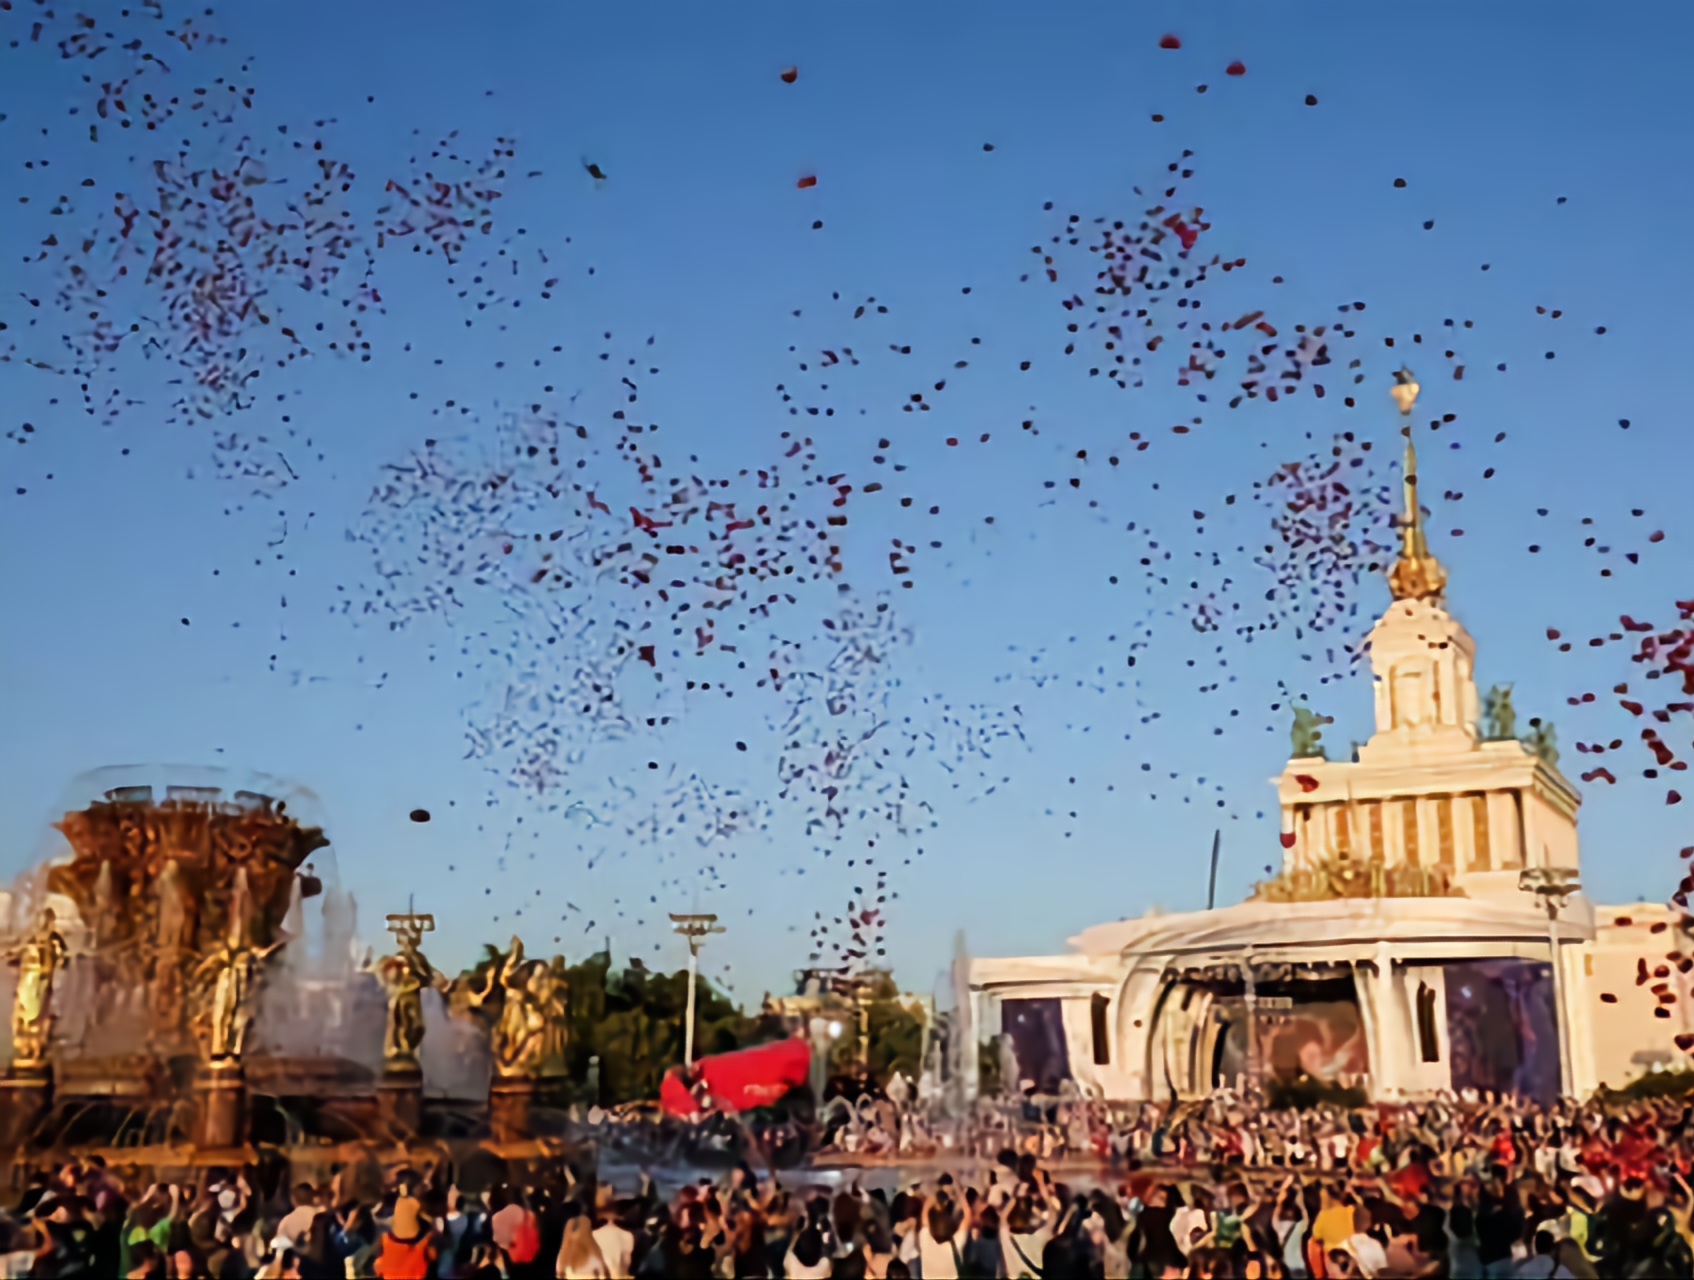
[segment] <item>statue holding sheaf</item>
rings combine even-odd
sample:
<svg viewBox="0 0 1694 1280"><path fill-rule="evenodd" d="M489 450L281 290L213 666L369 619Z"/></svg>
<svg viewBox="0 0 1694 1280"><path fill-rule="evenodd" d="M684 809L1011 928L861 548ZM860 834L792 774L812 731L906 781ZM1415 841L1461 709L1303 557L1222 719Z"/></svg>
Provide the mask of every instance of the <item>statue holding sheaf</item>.
<svg viewBox="0 0 1694 1280"><path fill-rule="evenodd" d="M397 1067L415 1067L424 1036L422 994L427 988L447 993L450 982L432 966L421 950L422 934L426 928L433 928L433 918L409 912L406 916L391 916L389 926L397 937L397 951L380 962L377 972L388 996L383 1052L386 1065Z"/></svg>
<svg viewBox="0 0 1694 1280"><path fill-rule="evenodd" d="M42 912L37 928L12 950L6 959L18 969L18 980L14 997L12 1025L13 1040L12 1059L14 1066L36 1067L46 1060L53 1026L52 998L55 976L67 957L67 948L63 937L56 929L54 912L47 907Z"/></svg>
<svg viewBox="0 0 1694 1280"><path fill-rule="evenodd" d="M284 944L284 938L263 947L254 945L244 922L237 913L225 938L201 962L194 974L200 1008L195 1019L206 1057L212 1061L241 1058L256 1013L262 964Z"/></svg>
<svg viewBox="0 0 1694 1280"><path fill-rule="evenodd" d="M533 986L543 1019L540 1076L550 1079L568 1076L569 1022L569 981L564 957L555 955L549 964L536 962Z"/></svg>

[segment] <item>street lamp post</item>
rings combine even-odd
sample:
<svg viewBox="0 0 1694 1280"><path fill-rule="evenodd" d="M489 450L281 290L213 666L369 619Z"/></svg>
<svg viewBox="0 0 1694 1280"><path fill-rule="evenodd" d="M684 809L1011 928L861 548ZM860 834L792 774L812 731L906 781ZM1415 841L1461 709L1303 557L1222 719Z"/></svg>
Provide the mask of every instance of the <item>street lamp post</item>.
<svg viewBox="0 0 1694 1280"><path fill-rule="evenodd" d="M685 1066L691 1067L693 1063L696 1013L696 993L699 952L706 937L725 932L714 913L681 914L670 913L673 930L687 940L689 951L688 978L685 1019Z"/></svg>
<svg viewBox="0 0 1694 1280"><path fill-rule="evenodd" d="M1260 1076L1258 1020L1258 998L1253 948L1249 945L1244 951L1241 967L1246 1011L1246 1055L1247 1083L1246 1092L1249 1099L1255 1100L1259 1097Z"/></svg>
<svg viewBox="0 0 1694 1280"><path fill-rule="evenodd" d="M840 1037L844 1029L841 1023L818 1014L809 1017L808 1026L812 1046L811 1081L815 1104L821 1113L824 1092L828 1082L828 1069L833 1045Z"/></svg>
<svg viewBox="0 0 1694 1280"><path fill-rule="evenodd" d="M863 974L849 974L837 980L836 991L846 999L852 1010L857 1039L857 1057L860 1068L868 1073L869 1061L869 1010L865 998L871 984L869 979Z"/></svg>
<svg viewBox="0 0 1694 1280"><path fill-rule="evenodd" d="M1561 1093L1569 1096L1574 1090L1570 1041L1560 949L1560 914L1572 896L1581 889L1575 869L1544 866L1524 869L1519 876L1519 889L1539 898L1547 916L1561 1077Z"/></svg>

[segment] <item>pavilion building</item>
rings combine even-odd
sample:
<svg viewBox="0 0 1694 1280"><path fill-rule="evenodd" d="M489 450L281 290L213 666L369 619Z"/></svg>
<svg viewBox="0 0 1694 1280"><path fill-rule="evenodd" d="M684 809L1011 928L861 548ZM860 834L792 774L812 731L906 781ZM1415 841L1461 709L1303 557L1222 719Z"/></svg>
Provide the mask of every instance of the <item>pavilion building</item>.
<svg viewBox="0 0 1694 1280"><path fill-rule="evenodd" d="M1660 906L1596 907L1581 893L1577 790L1559 770L1550 727L1536 722L1520 741L1507 689L1492 693L1486 722L1475 682L1476 642L1446 607L1446 572L1428 548L1416 486L1416 458L1408 430L1399 557L1389 575L1392 602L1368 635L1376 730L1348 762L1327 760L1310 711L1296 711L1295 751L1278 780L1284 867L1239 906L1100 924L1073 938L1065 956L972 960L971 983L977 1023L1007 1035L1021 1079L1046 1089L1067 1078L1103 1097L1126 1100L1201 1097L1218 1086L1315 1080L1356 1085L1385 1100L1470 1088L1544 1097L1591 1092L1682 1061L1675 1039L1693 1040L1687 979L1666 958L1684 938L1681 912Z"/></svg>

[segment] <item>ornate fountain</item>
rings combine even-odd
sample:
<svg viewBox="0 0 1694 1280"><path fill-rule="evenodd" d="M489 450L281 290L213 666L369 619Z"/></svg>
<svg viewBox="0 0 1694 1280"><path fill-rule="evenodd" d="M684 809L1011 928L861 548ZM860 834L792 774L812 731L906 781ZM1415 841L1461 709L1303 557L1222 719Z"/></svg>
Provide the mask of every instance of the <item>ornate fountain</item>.
<svg viewBox="0 0 1694 1280"><path fill-rule="evenodd" d="M74 903L87 933L95 976L91 994L101 1018L121 1015L120 1004L137 1005L144 1014L147 1053L166 1059L196 1052L205 1059L234 1056L213 1044L225 1031L213 1014L220 973L250 950L262 959L286 941L280 929L299 879L301 896L313 896L320 886L299 871L313 852L329 844L321 829L304 826L286 812L286 802L242 790L227 799L215 788L168 787L163 801L155 800L152 787L126 787L108 792L105 798L55 824L73 850L72 861L49 870L48 888Z"/></svg>
<svg viewBox="0 0 1694 1280"><path fill-rule="evenodd" d="M86 949L72 961L81 1024L87 1029L129 1028L132 1040L121 1053L84 1052L79 1045L60 1044L51 1091L63 1097L140 1097L170 1091L170 1083L192 1079L192 1136L202 1148L234 1147L246 1138L246 1088L242 1063L269 959L288 941L280 926L296 895L313 896L321 886L300 867L328 842L321 829L304 825L287 812L286 802L255 792L172 786L159 801L150 786L120 787L54 825L70 845L71 859L48 870L47 892L75 905ZM14 1100L46 1106L48 1086L44 1034L41 1053L13 1051Z"/></svg>
<svg viewBox="0 0 1694 1280"><path fill-rule="evenodd" d="M290 1160L331 1160L336 1151L447 1140L556 1154L565 1093L567 995L563 961L527 958L518 939L476 974L451 983L422 953L434 917L411 910L387 918L397 949L369 970L338 979L310 967L306 947L279 955L300 930L298 904L323 892L308 860L330 842L271 794L214 787L117 786L55 824L70 850L47 868L43 889L49 904L12 941L2 958L17 970L10 1063L0 1081L0 1147L16 1161L47 1148L125 1149L126 1157L236 1161L243 1150L282 1149ZM493 1061L487 1096L424 1096L425 994L450 1017L484 1035ZM299 1027L299 1000L312 1002L313 1033L332 1005L365 1010L357 1020L370 1030L383 1023L381 1063L350 1061L357 1048L333 1038L277 1038L280 1027Z"/></svg>

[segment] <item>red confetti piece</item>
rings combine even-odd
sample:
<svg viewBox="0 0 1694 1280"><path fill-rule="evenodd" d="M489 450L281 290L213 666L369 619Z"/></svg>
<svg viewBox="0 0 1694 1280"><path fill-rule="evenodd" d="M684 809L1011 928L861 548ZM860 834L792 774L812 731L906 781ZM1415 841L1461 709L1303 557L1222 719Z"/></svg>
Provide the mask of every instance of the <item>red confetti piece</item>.
<svg viewBox="0 0 1694 1280"><path fill-rule="evenodd" d="M1162 37L1159 42L1160 49L1165 50L1177 50L1182 47L1180 38L1172 34L1167 34Z"/></svg>
<svg viewBox="0 0 1694 1280"><path fill-rule="evenodd" d="M1245 75L1246 68L1243 62L1238 60L1230 63L1226 69L1226 74L1232 77L1239 77Z"/></svg>
<svg viewBox="0 0 1694 1280"><path fill-rule="evenodd" d="M791 67L780 73L780 79L787 84L794 84L798 78L798 71L796 67Z"/></svg>
<svg viewBox="0 0 1694 1280"><path fill-rule="evenodd" d="M796 185L798 189L809 189L817 186L817 178L813 175L807 175L802 177L797 181Z"/></svg>

